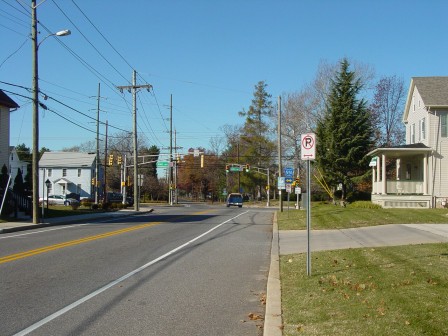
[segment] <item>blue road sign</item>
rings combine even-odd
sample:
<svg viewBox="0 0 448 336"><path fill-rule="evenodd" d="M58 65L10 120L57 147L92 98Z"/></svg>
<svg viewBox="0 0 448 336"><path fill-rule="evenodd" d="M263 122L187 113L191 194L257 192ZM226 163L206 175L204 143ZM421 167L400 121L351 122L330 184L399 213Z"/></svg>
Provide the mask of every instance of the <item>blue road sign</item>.
<svg viewBox="0 0 448 336"><path fill-rule="evenodd" d="M284 170L285 177L290 178L292 178L294 174L294 169L290 167L285 167Z"/></svg>

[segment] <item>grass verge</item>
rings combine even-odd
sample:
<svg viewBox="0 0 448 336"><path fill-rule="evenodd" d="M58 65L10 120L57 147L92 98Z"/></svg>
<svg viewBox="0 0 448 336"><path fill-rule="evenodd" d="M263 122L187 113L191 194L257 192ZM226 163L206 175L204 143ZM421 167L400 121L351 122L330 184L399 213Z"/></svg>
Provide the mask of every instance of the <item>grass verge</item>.
<svg viewBox="0 0 448 336"><path fill-rule="evenodd" d="M311 212L311 221L312 229L336 229L351 228L389 224L401 224L444 223L448 223L448 209L381 209L361 208L356 206L356 203L350 204L345 208L325 203L312 203ZM278 212L278 225L280 230L299 230L306 229L306 211L293 209L287 210L285 208L283 212Z"/></svg>
<svg viewBox="0 0 448 336"><path fill-rule="evenodd" d="M306 276L306 254L282 256L280 262L284 335L448 335L448 272L448 243L392 247L353 249L317 252L312 253L312 276Z"/></svg>

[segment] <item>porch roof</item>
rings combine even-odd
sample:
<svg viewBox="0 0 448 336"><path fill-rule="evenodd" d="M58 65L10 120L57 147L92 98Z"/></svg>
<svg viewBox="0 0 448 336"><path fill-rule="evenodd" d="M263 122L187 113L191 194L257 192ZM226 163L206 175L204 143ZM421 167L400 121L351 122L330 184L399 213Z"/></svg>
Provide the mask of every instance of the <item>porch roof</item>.
<svg viewBox="0 0 448 336"><path fill-rule="evenodd" d="M74 183L69 180L64 178L61 178L56 180L52 183L63 184L67 184Z"/></svg>
<svg viewBox="0 0 448 336"><path fill-rule="evenodd" d="M376 156L384 154L389 157L399 157L415 155L420 154L430 153L434 150L421 143L411 144L394 147L384 148L378 148L372 151L367 154L369 156Z"/></svg>

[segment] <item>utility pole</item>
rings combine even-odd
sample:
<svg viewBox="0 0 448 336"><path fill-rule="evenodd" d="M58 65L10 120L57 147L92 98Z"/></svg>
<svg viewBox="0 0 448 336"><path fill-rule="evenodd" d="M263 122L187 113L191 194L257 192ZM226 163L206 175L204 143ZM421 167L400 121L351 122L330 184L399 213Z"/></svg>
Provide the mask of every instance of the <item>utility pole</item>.
<svg viewBox="0 0 448 336"><path fill-rule="evenodd" d="M169 171L169 201L170 205L173 205L173 166L172 168L173 162L173 158L172 154L173 150L173 139L172 134L173 136L172 127L173 122L172 124L173 119L172 112L172 93L170 96L170 150Z"/></svg>
<svg viewBox="0 0 448 336"><path fill-rule="evenodd" d="M100 158L99 149L99 123L100 103L100 83L98 83L97 107L97 111L96 132L96 158L95 179L95 204L98 204L98 192L99 186L98 182L99 178L99 162Z"/></svg>
<svg viewBox="0 0 448 336"><path fill-rule="evenodd" d="M149 91L153 86L148 84L144 85L136 85L136 72L137 71L133 70L132 86L119 86L117 87L122 93L124 89L131 91L133 99L133 150L134 172L134 210L139 212L139 203L138 182L138 168L137 145L137 115L136 94L138 89L145 88Z"/></svg>
<svg viewBox="0 0 448 336"><path fill-rule="evenodd" d="M105 138L105 150L104 155L105 153L104 164L104 172L103 191L104 193L103 198L104 202L107 202L107 192L106 181L107 163L107 146L108 140L107 142L108 136L108 120L106 120L105 127L106 125Z"/></svg>
<svg viewBox="0 0 448 336"><path fill-rule="evenodd" d="M32 33L33 67L32 83L33 89L33 110L32 119L33 125L32 136L33 140L32 157L32 187L33 191L32 198L32 208L33 224L37 224L39 221L39 169L38 165L39 157L39 147L38 143L39 135L39 126L38 95L39 91L38 82L38 62L37 21L36 0L32 0L31 5Z"/></svg>
<svg viewBox="0 0 448 336"><path fill-rule="evenodd" d="M281 135L281 96L278 96L278 161L279 177L282 176L282 156ZM283 212L283 207L282 190L283 189L279 188L279 208L280 212Z"/></svg>

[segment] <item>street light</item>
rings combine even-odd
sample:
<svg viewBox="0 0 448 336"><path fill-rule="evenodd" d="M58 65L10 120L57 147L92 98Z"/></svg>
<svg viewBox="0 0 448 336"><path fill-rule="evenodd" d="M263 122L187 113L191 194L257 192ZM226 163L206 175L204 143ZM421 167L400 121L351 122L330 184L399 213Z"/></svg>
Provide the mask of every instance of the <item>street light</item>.
<svg viewBox="0 0 448 336"><path fill-rule="evenodd" d="M49 190L52 184L50 180L48 178L45 182L45 184L47 188L47 202L46 207L47 205L47 212L48 210L48 204Z"/></svg>
<svg viewBox="0 0 448 336"><path fill-rule="evenodd" d="M38 48L43 41L50 36L66 36L71 34L70 30L63 30L47 36L38 44L37 37L38 32L37 29L37 19L36 8L37 10L36 0L32 0L31 8L32 30L33 73L32 77L33 97L33 108L32 121L33 125L32 138L33 143L32 156L32 187L33 191L32 200L32 209L33 223L38 225L39 219L39 213L38 215L39 207L39 169L38 165L39 157L39 142L38 144L39 136L39 105L38 96L39 92L38 77Z"/></svg>

